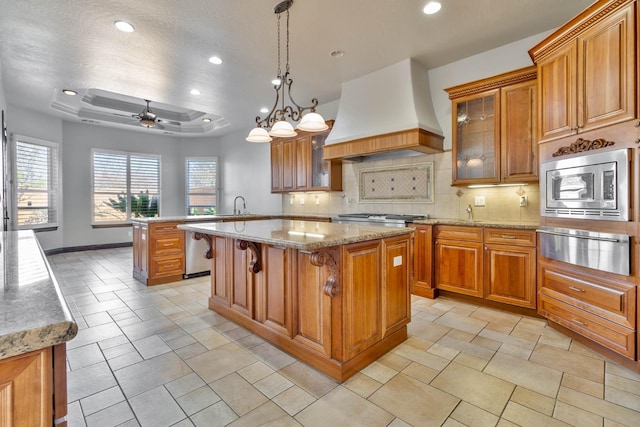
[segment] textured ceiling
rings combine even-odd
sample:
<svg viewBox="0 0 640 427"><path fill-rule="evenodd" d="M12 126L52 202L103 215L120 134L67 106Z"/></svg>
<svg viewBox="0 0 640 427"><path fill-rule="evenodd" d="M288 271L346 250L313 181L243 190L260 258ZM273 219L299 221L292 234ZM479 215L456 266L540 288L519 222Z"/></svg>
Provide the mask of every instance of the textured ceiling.
<svg viewBox="0 0 640 427"><path fill-rule="evenodd" d="M276 17L272 9L279 1L251 0L54 0L0 0L0 60L8 103L78 121L77 115L50 108L61 88L96 89L122 94L139 100L139 108L129 113L138 114L144 105L142 99L223 117L230 125L205 131L214 136L251 128L260 107L271 106L274 96L270 82L276 71ZM559 26L588 6L592 0L440 0L444 7L437 15L427 16L420 12L427 0L295 0L291 12L291 70L294 81L293 95L299 104L307 105L313 96L322 104L338 99L342 82L412 57L429 68L446 64ZM131 22L137 30L133 33L121 33L114 28L113 22L120 19ZM225 62L219 66L209 64L208 57L219 55ZM332 58L328 53L337 49L345 51L343 58ZM202 93L198 97L189 93L194 87Z"/></svg>

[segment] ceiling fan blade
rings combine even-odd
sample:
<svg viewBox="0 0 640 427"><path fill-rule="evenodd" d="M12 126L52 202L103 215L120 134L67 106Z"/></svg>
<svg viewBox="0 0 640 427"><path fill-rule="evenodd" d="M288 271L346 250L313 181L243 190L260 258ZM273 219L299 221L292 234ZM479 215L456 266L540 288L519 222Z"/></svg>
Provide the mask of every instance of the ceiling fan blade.
<svg viewBox="0 0 640 427"><path fill-rule="evenodd" d="M165 123L174 126L181 126L181 122L177 121L174 121L162 119L157 119L157 122Z"/></svg>

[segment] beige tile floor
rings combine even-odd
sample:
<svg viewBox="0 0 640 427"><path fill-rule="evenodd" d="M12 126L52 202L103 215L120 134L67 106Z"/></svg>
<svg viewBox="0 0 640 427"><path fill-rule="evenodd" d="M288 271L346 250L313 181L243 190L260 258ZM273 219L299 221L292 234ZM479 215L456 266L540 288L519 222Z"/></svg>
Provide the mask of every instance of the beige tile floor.
<svg viewBox="0 0 640 427"><path fill-rule="evenodd" d="M409 339L341 385L207 308L208 276L147 288L131 278L131 248L58 254L48 257L81 331L68 345L69 426L291 426L518 426L640 426L640 375L613 363L547 326L543 319L524 317L445 298L433 300L413 297Z"/></svg>

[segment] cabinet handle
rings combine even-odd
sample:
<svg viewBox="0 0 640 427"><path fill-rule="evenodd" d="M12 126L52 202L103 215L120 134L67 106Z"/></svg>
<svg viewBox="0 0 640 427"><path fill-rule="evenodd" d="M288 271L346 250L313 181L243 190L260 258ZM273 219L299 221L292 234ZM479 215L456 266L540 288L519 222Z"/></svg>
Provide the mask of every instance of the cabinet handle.
<svg viewBox="0 0 640 427"><path fill-rule="evenodd" d="M516 236L512 235L502 235L502 238L505 239L516 239Z"/></svg>
<svg viewBox="0 0 640 427"><path fill-rule="evenodd" d="M166 243L162 245L165 247L169 247L174 245L171 243Z"/></svg>
<svg viewBox="0 0 640 427"><path fill-rule="evenodd" d="M577 292L585 292L585 290L577 287L571 286L569 286L569 290L570 289Z"/></svg>
<svg viewBox="0 0 640 427"><path fill-rule="evenodd" d="M580 320L576 318L573 318L572 321L586 327L587 325L588 327L588 323Z"/></svg>

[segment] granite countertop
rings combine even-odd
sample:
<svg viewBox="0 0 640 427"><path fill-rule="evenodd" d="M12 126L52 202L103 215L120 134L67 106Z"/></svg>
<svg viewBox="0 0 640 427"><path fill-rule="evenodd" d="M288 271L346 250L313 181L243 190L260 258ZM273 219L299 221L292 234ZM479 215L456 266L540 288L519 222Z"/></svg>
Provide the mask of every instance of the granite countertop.
<svg viewBox="0 0 640 427"><path fill-rule="evenodd" d="M312 250L321 248L372 240L413 233L413 228L374 226L363 226L351 224L339 224L315 221L283 220L261 220L208 223L202 223L179 225L178 228L201 233L261 243L277 245L304 250Z"/></svg>
<svg viewBox="0 0 640 427"><path fill-rule="evenodd" d="M224 214L220 215L207 215L185 216L164 216L158 217L136 218L131 219L133 222L146 223L179 222L227 222L238 221L257 220L280 219L304 218L312 221L315 220L329 219L330 215L296 214L243 214L241 215Z"/></svg>
<svg viewBox="0 0 640 427"><path fill-rule="evenodd" d="M1 232L0 251L1 286L0 291L0 359L7 358L69 341L77 334L77 326L60 291L59 287L32 230Z"/></svg>
<svg viewBox="0 0 640 427"><path fill-rule="evenodd" d="M438 225L451 225L462 226L483 227L500 228L519 229L536 230L540 225L536 222L521 222L499 221L472 221L460 219L448 218L429 218L431 219L418 220L414 221L414 224Z"/></svg>

